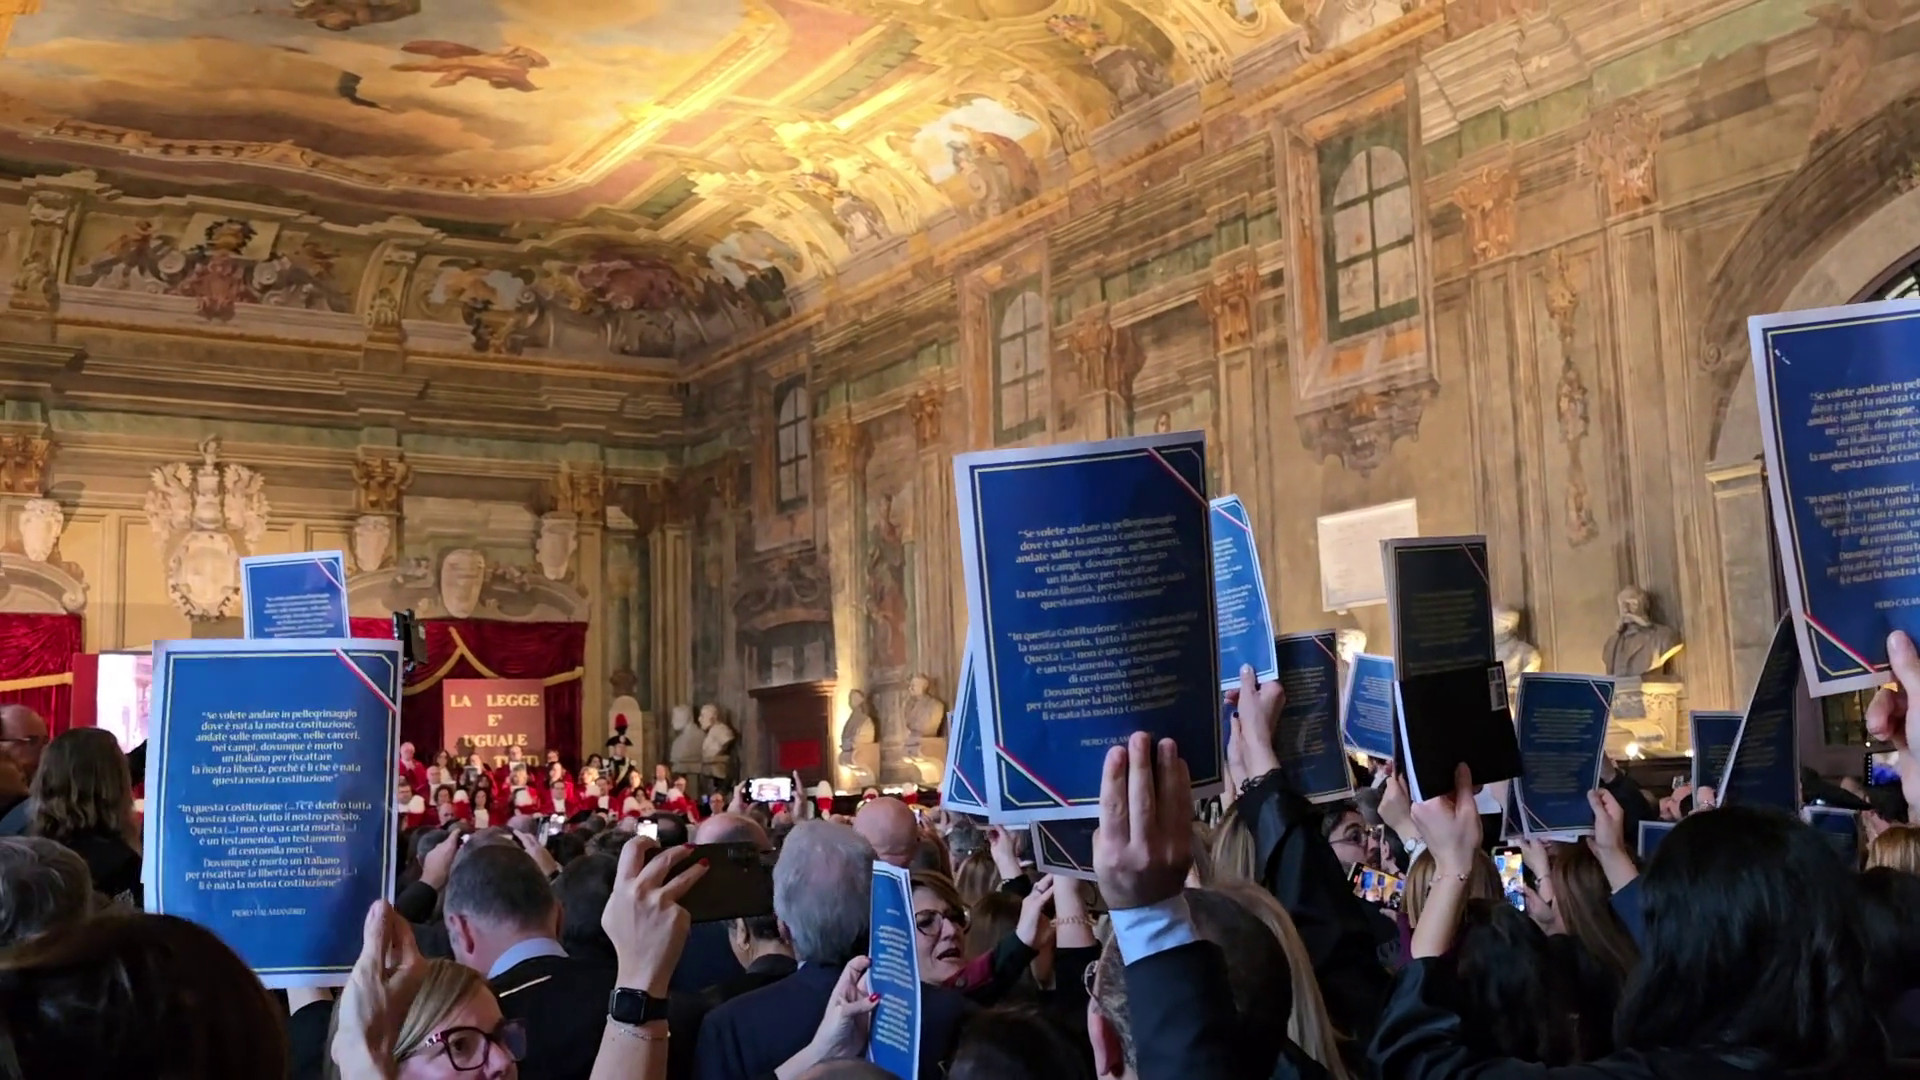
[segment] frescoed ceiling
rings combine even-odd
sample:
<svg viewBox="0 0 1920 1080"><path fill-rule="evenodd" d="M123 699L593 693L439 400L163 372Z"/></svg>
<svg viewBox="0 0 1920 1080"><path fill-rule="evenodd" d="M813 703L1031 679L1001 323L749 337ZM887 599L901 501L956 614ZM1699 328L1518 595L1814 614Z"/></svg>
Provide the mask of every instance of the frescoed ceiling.
<svg viewBox="0 0 1920 1080"><path fill-rule="evenodd" d="M1093 131L1187 80L1222 73L1235 57L1331 7L1353 22L1352 1L1291 12L1278 0L161 0L41 0L13 22L0 63L0 162L90 168L115 182L259 201L267 192L336 220L374 221L396 214L516 241L553 241L586 251L627 244L689 279L708 278L739 291L781 291L949 213L973 226L1037 196ZM1366 21L1397 18L1402 0L1373 0Z"/></svg>

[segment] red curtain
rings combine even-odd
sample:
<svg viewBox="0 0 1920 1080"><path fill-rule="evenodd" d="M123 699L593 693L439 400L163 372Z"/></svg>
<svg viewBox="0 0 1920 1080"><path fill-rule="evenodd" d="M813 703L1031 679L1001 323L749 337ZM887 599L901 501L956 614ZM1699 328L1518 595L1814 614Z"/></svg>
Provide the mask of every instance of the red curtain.
<svg viewBox="0 0 1920 1080"><path fill-rule="evenodd" d="M584 654L587 626L585 622L512 622L493 620L422 620L427 653L408 681L402 711L402 737L415 745L424 760L443 747L443 701L438 683L445 678L539 678L545 682L546 748L559 750L563 759L573 765L579 763ZM390 638L393 630L389 619L353 618L350 627L356 637Z"/></svg>
<svg viewBox="0 0 1920 1080"><path fill-rule="evenodd" d="M57 734L68 727L71 706L74 656L83 649L82 618L73 614L0 614L0 704L21 704L33 709L47 721L51 733Z"/></svg>

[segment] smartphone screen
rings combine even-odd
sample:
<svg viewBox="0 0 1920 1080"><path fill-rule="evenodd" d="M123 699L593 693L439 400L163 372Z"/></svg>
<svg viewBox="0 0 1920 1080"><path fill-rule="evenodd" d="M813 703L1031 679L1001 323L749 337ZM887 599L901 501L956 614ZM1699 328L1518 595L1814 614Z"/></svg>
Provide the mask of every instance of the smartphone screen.
<svg viewBox="0 0 1920 1080"><path fill-rule="evenodd" d="M750 781L750 798L754 803L790 802L793 797L793 780L789 777L760 777Z"/></svg>
<svg viewBox="0 0 1920 1080"><path fill-rule="evenodd" d="M1522 853L1519 849L1501 849L1494 852L1494 860L1500 879L1503 892L1510 904L1517 910L1525 911L1525 894L1523 888L1526 870Z"/></svg>
<svg viewBox="0 0 1920 1080"><path fill-rule="evenodd" d="M658 842L658 824L652 821L642 821L637 823L636 834Z"/></svg>

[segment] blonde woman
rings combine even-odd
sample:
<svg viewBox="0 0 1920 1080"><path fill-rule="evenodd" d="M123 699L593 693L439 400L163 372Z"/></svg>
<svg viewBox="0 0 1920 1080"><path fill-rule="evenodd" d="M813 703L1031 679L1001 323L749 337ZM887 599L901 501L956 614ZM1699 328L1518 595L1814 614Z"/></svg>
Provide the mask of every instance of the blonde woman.
<svg viewBox="0 0 1920 1080"><path fill-rule="evenodd" d="M1292 986L1292 1011L1288 1021L1288 1036L1310 1057L1325 1069L1330 1080L1350 1080L1351 1075L1341 1057L1341 1037L1332 1024L1306 946L1288 913L1264 887L1243 878L1223 878L1208 887L1236 901L1263 922L1278 940L1287 958Z"/></svg>
<svg viewBox="0 0 1920 1080"><path fill-rule="evenodd" d="M421 960L409 927L382 903L369 913L366 948L348 990L334 1015L327 1080L374 1078L381 1080L518 1080L517 1064L527 1048L521 1021L505 1019L494 994L480 974L451 960ZM399 956L397 966L375 973L384 966L377 958Z"/></svg>
<svg viewBox="0 0 1920 1080"><path fill-rule="evenodd" d="M1869 845L1866 856L1866 868L1886 867L1911 874L1920 874L1920 827L1908 825L1892 825L1881 832Z"/></svg>

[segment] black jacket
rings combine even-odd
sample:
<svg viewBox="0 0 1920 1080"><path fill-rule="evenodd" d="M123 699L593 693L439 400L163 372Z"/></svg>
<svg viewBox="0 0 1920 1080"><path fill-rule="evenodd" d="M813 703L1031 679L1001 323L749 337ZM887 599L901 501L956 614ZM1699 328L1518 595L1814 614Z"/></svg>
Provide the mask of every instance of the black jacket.
<svg viewBox="0 0 1920 1080"><path fill-rule="evenodd" d="M617 977L614 965L568 957L537 957L523 961L489 982L505 1016L525 1021L528 1052L518 1071L521 1080L589 1080L605 1027L608 1002Z"/></svg>
<svg viewBox="0 0 1920 1080"><path fill-rule="evenodd" d="M805 963L791 976L723 1004L707 1016L699 1031L695 1072L699 1080L751 1080L772 1075L779 1065L810 1043L823 1017L827 1000L840 976L840 967ZM920 1074L924 1078L942 1077L942 1064L951 1059L962 1024L974 1008L960 993L937 986L922 986Z"/></svg>
<svg viewBox="0 0 1920 1080"><path fill-rule="evenodd" d="M84 834L61 839L61 843L80 856L87 865L92 877L94 891L112 900L125 901L137 907L143 905L142 855L117 834L100 832Z"/></svg>
<svg viewBox="0 0 1920 1080"><path fill-rule="evenodd" d="M725 1003L779 981L793 974L798 965L791 956L769 955L755 960L736 978L696 993L669 993L669 1080L692 1080L695 1074L697 1045L701 1028L707 1015Z"/></svg>
<svg viewBox="0 0 1920 1080"><path fill-rule="evenodd" d="M1363 1043L1372 1033L1391 978L1379 958L1378 912L1353 894L1347 875L1319 829L1319 813L1306 799L1285 786L1284 771L1276 770L1259 779L1240 799L1238 811L1254 837L1260 883L1282 904L1294 922L1309 955L1334 1028Z"/></svg>
<svg viewBox="0 0 1920 1080"><path fill-rule="evenodd" d="M1708 1054L1683 1051L1648 1053L1622 1051L1579 1066L1552 1067L1510 1059L1485 1059L1469 1051L1457 1007L1452 962L1446 959L1423 959L1410 962L1399 972L1369 1052L1375 1075L1402 1080L1883 1080L1912 1080L1920 1075L1920 1066L1908 1063L1851 1065L1831 1071L1747 1070Z"/></svg>

